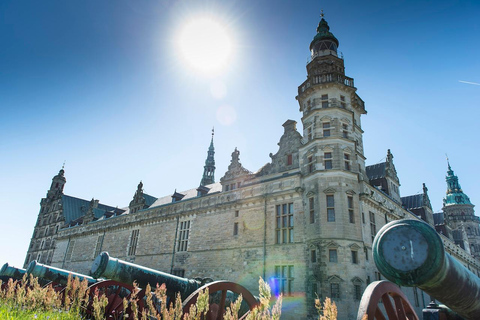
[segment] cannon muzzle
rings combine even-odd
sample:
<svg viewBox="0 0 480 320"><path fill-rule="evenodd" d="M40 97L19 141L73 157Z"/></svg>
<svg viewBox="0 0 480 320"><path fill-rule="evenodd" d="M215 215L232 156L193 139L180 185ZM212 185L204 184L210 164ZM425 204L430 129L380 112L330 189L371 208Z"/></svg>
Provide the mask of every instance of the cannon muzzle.
<svg viewBox="0 0 480 320"><path fill-rule="evenodd" d="M442 239L431 226L420 220L398 220L389 223L382 228L375 237L373 247L373 257L378 270L389 280L401 286L413 286L418 287L453 310L466 319L480 319L480 279L445 251Z"/></svg>
<svg viewBox="0 0 480 320"><path fill-rule="evenodd" d="M67 285L69 276L70 274L73 278L77 277L80 281L87 280L89 285L91 285L97 282L97 280L89 276L58 268L42 264L34 260L29 265L26 271L27 273L31 274L35 277L48 280L62 285Z"/></svg>
<svg viewBox="0 0 480 320"><path fill-rule="evenodd" d="M127 284L131 284L135 281L140 287L146 287L147 283L153 288L155 288L157 284L165 284L167 289L167 295L174 301L176 293L179 292L183 301L192 293L196 290L201 287L201 283L195 280L183 278L131 263L115 258L110 257L107 252L102 252L94 261L91 271L92 276L96 278L103 277Z"/></svg>
<svg viewBox="0 0 480 320"><path fill-rule="evenodd" d="M11 266L7 263L5 263L0 270L0 276L2 276L15 279L22 279L26 272L26 270L24 269L18 268Z"/></svg>

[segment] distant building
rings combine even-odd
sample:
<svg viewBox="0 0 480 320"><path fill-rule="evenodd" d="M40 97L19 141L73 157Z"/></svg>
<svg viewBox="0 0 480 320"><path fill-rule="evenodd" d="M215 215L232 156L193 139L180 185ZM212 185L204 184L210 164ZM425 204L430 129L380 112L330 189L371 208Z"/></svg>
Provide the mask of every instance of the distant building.
<svg viewBox="0 0 480 320"><path fill-rule="evenodd" d="M283 319L303 319L315 316L314 299L330 297L337 303L340 319L355 319L363 289L372 281L382 279L372 259L372 240L379 229L390 220L422 218L442 233L447 250L478 275L480 264L475 258L480 252L479 221L468 198L462 191L450 167L447 178L448 189L442 216L433 215L425 184L422 194L400 198L400 183L393 161L393 154L388 150L385 162L366 166L363 145L362 115L366 113L364 101L357 95L353 79L345 75L344 60L338 53L339 42L329 30L327 22L322 18L310 47L311 59L307 65L307 78L298 88L297 100L302 114L302 132L297 131L296 122L288 119L283 125L284 131L278 143L278 152L270 154L271 161L254 173L243 167L240 160L240 151L235 148L227 172L215 183L215 168L213 135L200 185L189 190L158 198L144 193L141 181L128 207L120 208L105 205L94 199L87 201L62 194L66 181L63 168L53 179L48 195L43 199L25 265L35 259L48 264L88 274L95 257L102 251L108 251L111 256L185 277L205 277L230 280L241 283L256 294L259 276L268 280L274 291L285 293ZM415 288L402 288L419 312L428 303L430 298Z"/></svg>

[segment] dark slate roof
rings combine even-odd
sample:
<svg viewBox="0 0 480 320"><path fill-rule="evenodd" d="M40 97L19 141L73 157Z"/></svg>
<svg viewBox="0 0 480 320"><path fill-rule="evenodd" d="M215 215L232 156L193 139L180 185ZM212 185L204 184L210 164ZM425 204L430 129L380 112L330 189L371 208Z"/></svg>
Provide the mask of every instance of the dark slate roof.
<svg viewBox="0 0 480 320"><path fill-rule="evenodd" d="M144 198L146 202L145 203L146 206L150 207L157 199L157 198L152 196L145 193L143 193Z"/></svg>
<svg viewBox="0 0 480 320"><path fill-rule="evenodd" d="M423 194L417 194L415 195L408 196L404 197L401 197L402 205L404 208L409 209L414 209L421 208L423 205Z"/></svg>
<svg viewBox="0 0 480 320"><path fill-rule="evenodd" d="M433 216L434 221L434 225L438 225L446 223L445 222L444 217L444 213L442 212L438 212L440 213L434 213Z"/></svg>
<svg viewBox="0 0 480 320"><path fill-rule="evenodd" d="M68 224L72 221L76 220L85 215L90 205L90 201L73 197L67 195L63 195L62 198L63 210L63 214L65 218L65 222ZM117 213L121 213L125 211L124 210L109 206L99 203L97 208L94 209L94 215L96 219L101 217L108 211L113 211Z"/></svg>
<svg viewBox="0 0 480 320"><path fill-rule="evenodd" d="M386 163L384 162L382 163L380 163L372 165L366 167L366 172L369 179L369 180L373 180L381 178L384 178L386 174Z"/></svg>
<svg viewBox="0 0 480 320"><path fill-rule="evenodd" d="M463 232L460 230L452 230L452 234L455 241L456 240L463 241L464 240L463 237Z"/></svg>

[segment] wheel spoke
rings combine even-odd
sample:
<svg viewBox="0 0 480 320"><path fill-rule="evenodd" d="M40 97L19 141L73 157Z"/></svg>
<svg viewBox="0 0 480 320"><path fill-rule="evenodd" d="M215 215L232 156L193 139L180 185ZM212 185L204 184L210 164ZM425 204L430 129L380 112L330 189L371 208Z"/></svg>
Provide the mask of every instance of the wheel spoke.
<svg viewBox="0 0 480 320"><path fill-rule="evenodd" d="M391 301L390 297L388 293L385 293L382 297L381 299L384 305L386 313L387 313L388 317L389 320L397 320L400 318L398 318L396 310L393 305Z"/></svg>
<svg viewBox="0 0 480 320"><path fill-rule="evenodd" d="M378 307L375 311L375 319L378 320L386 320L385 316L383 314L379 308Z"/></svg>

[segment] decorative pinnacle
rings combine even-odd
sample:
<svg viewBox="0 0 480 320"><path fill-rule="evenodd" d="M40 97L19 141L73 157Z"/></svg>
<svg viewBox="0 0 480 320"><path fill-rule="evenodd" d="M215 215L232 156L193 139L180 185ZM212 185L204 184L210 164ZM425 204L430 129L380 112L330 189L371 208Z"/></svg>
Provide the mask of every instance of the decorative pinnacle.
<svg viewBox="0 0 480 320"><path fill-rule="evenodd" d="M212 140L214 136L214 127L212 127Z"/></svg>
<svg viewBox="0 0 480 320"><path fill-rule="evenodd" d="M66 161L65 159L62 165L62 169L63 171Z"/></svg>
<svg viewBox="0 0 480 320"><path fill-rule="evenodd" d="M321 11L320 17L323 18L324 18L324 13L322 8Z"/></svg>

